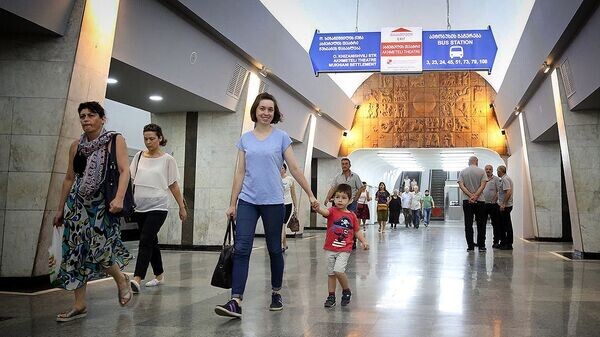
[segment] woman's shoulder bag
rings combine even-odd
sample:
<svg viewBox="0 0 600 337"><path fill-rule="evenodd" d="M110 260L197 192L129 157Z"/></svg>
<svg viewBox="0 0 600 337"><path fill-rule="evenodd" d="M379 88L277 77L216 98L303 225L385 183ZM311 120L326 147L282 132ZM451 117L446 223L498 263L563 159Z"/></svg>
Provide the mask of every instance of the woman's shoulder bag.
<svg viewBox="0 0 600 337"><path fill-rule="evenodd" d="M107 159L107 161L104 184L104 194L107 213L110 206L110 202L114 199L117 193L120 175L117 162L116 149L116 139L117 135L114 135L111 141L111 149ZM123 201L123 210L115 215L119 217L124 217L132 215L135 210L135 206L131 178L128 183L125 195Z"/></svg>

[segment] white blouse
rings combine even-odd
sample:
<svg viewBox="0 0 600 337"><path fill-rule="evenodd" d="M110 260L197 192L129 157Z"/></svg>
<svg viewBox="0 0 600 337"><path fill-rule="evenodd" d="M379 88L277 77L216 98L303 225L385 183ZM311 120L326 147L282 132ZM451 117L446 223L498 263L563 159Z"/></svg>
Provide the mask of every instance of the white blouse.
<svg viewBox="0 0 600 337"><path fill-rule="evenodd" d="M163 211L167 211L168 207L170 191L168 187L179 179L179 174L176 161L171 155L164 153L161 157L153 158L148 158L141 155L138 162L138 156L135 156L130 166L131 177L134 185L135 185L134 198L136 205L136 212L145 212L158 210Z"/></svg>
<svg viewBox="0 0 600 337"><path fill-rule="evenodd" d="M294 203L291 194L291 187L292 187L294 183L294 179L290 176L285 176L282 180L284 196L284 203L285 205Z"/></svg>

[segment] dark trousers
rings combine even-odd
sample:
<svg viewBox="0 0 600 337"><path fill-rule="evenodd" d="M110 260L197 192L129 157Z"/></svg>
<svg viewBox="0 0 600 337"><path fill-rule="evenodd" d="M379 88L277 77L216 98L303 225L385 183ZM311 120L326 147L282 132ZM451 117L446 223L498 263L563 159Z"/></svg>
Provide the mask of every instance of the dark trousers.
<svg viewBox="0 0 600 337"><path fill-rule="evenodd" d="M412 222L412 210L409 208L403 208L402 211L404 216L404 220L406 227L409 227Z"/></svg>
<svg viewBox="0 0 600 337"><path fill-rule="evenodd" d="M510 207L506 207L502 210L499 211L500 216L500 220L502 232L501 233L502 235L500 239L500 245L507 246L512 246L513 242L513 232L512 223L511 219L510 214L513 208L511 205Z"/></svg>
<svg viewBox="0 0 600 337"><path fill-rule="evenodd" d="M419 228L420 222L420 209L416 209L418 210L412 210L412 221L413 225L415 228Z"/></svg>
<svg viewBox="0 0 600 337"><path fill-rule="evenodd" d="M233 297L242 299L247 281L249 268L249 262L258 218L261 217L263 223L266 242L270 258L271 284L273 290L280 290L282 283L284 268L284 261L281 243L282 224L283 222L285 209L283 204L267 205L258 205L246 202L240 199L237 206L233 261L232 280L232 288L231 293Z"/></svg>
<svg viewBox="0 0 600 337"><path fill-rule="evenodd" d="M154 275L160 275L164 272L160 250L158 246L158 239L157 235L167 216L168 211L151 211L147 212L134 213L137 221L140 232L140 238L138 255L136 263L134 275L144 279L146 275L149 264L151 264Z"/></svg>
<svg viewBox="0 0 600 337"><path fill-rule="evenodd" d="M484 221L487 223L488 216L491 220L491 222L493 229L493 243L498 244L502 236L502 230L500 220L499 209L499 205L496 203L486 203L484 207Z"/></svg>
<svg viewBox="0 0 600 337"><path fill-rule="evenodd" d="M475 244L473 238L473 217L475 217L476 224L477 228L477 245L480 247L485 247L485 224L484 211L485 203L483 202L470 203L469 200L463 200L464 223L465 227L465 235L468 247L469 248L473 248Z"/></svg>

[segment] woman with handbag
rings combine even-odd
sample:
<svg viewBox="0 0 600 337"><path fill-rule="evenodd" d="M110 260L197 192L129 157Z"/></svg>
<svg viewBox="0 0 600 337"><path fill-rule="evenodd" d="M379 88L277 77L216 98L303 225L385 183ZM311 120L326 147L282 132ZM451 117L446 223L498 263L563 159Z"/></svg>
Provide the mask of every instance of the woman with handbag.
<svg viewBox="0 0 600 337"><path fill-rule="evenodd" d="M296 195L293 178L287 175L287 165L284 163L280 171L283 186L284 194L284 199L285 213L282 231L282 248L284 252L288 249L286 234L286 227L292 215L297 218L297 206Z"/></svg>
<svg viewBox="0 0 600 337"><path fill-rule="evenodd" d="M284 262L281 244L281 232L285 209L280 170L285 160L293 177L307 194L312 206L318 203L312 192L308 183L297 163L291 146L292 140L285 132L272 126L281 121L281 113L274 97L267 93L260 93L255 99L250 110L251 120L256 123L254 129L243 134L237 144L238 150L238 161L233 182L230 205L226 213L227 218L236 217L236 227L234 241L231 300L225 304L216 306L215 311L218 315L241 318L242 314L241 305L248 276L249 262L258 217L262 218L267 246L270 258L271 280L271 302L269 310L278 311L284 309L280 292L282 285Z"/></svg>
<svg viewBox="0 0 600 337"><path fill-rule="evenodd" d="M390 194L387 190L384 182L380 182L375 197L377 201L377 219L379 226L378 232L381 233L385 231L386 223L388 219L388 206L390 198Z"/></svg>
<svg viewBox="0 0 600 337"><path fill-rule="evenodd" d="M179 207L179 219L184 222L187 217L187 212L180 189L178 185L179 174L175 158L160 149L168 143L160 126L156 124L149 124L143 127L144 143L147 149L135 155L130 167L131 175L135 189L134 194L136 209L134 217L138 225L140 232L139 250L133 279L131 281L131 287L134 293L140 293L141 282L145 277L149 264L152 265L154 278L145 283L145 287L155 287L165 282L161 254L158 244L158 234L167 217L170 194L174 197Z"/></svg>
<svg viewBox="0 0 600 337"><path fill-rule="evenodd" d="M118 303L122 306L128 305L132 297L128 277L120 271L128 264L132 257L123 244L120 237L120 218L116 215L123 209L126 192L129 182L127 147L124 138L114 131L105 131L104 126L106 121L105 112L98 102L86 102L80 104L78 108L79 118L83 133L78 141L73 142L70 147L68 167L63 183L56 214L52 224L57 227L64 226L62 250L63 256L55 285L74 292L75 300L70 310L57 315L56 320L61 323L85 317L87 310L85 298L87 281L100 277L105 273L113 277L118 289ZM118 185L115 197L108 201L106 183L108 157L116 157L119 174Z"/></svg>
<svg viewBox="0 0 600 337"><path fill-rule="evenodd" d="M357 203L357 207L356 214L358 219L362 222L363 230L367 229L366 228L366 221L370 219L370 214L368 204L371 200L368 190L368 186L366 182L362 182L362 187L358 190L359 196Z"/></svg>

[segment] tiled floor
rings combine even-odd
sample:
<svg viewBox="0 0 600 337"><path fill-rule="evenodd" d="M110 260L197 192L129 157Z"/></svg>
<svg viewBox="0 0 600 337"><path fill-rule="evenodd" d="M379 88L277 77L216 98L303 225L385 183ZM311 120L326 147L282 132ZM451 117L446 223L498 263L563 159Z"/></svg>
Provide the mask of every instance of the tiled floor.
<svg viewBox="0 0 600 337"><path fill-rule="evenodd" d="M0 321L0 336L333 336L580 336L600 336L600 261L570 262L553 255L549 251L570 250L570 245L550 243L529 243L517 239L514 251L494 251L488 246L488 253L466 252L463 230L459 224L437 223L428 228L387 230L383 235L377 234L375 226L368 226L367 235L372 247L370 251L357 251L351 259L348 270L354 296L348 307L322 308L327 292L322 248L324 232L308 233L301 239L291 239L286 261L283 294L285 309L280 312L268 312L270 274L264 240L256 239L251 263L250 276L245 296L243 320L227 319L213 314L213 305L225 303L229 291L210 287L209 281L218 253L164 251L167 284L158 288L146 288L126 309L118 306L115 285L109 280L90 285L88 289L88 318L58 325L54 320L56 313L68 307L72 298L68 292L58 291L33 297L0 295L0 317L13 317Z"/></svg>

